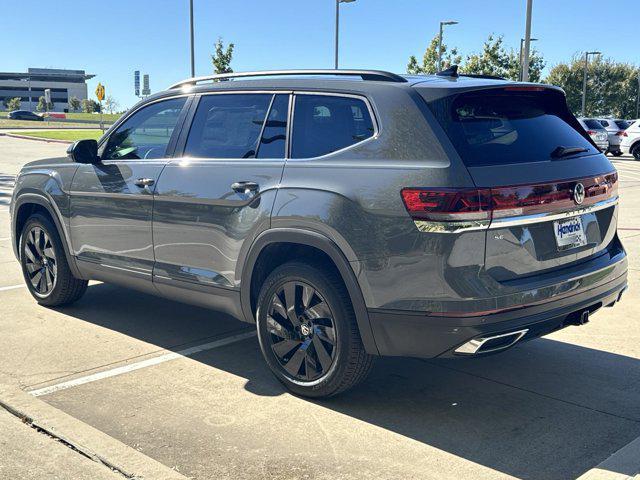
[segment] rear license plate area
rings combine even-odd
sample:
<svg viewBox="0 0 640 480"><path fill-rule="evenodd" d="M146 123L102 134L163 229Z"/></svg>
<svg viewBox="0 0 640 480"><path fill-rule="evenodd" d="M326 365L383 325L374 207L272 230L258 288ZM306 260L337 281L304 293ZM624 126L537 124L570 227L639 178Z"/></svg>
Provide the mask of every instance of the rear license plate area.
<svg viewBox="0 0 640 480"><path fill-rule="evenodd" d="M562 220L554 221L554 231L558 250L562 251L586 245L587 241L581 216L577 216Z"/></svg>

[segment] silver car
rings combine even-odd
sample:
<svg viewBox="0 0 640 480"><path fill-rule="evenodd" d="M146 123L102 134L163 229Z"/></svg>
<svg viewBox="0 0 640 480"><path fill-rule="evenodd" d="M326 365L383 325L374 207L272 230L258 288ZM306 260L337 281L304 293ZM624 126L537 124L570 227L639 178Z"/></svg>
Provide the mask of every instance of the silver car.
<svg viewBox="0 0 640 480"><path fill-rule="evenodd" d="M608 133L599 120L592 118L578 118L579 122L584 129L601 151L605 152L609 150L609 146Z"/></svg>
<svg viewBox="0 0 640 480"><path fill-rule="evenodd" d="M606 130L608 135L609 147L606 153L610 153L615 156L621 156L622 152L620 146L623 132L631 125L628 121L621 119L615 119L608 118L604 119L597 119Z"/></svg>

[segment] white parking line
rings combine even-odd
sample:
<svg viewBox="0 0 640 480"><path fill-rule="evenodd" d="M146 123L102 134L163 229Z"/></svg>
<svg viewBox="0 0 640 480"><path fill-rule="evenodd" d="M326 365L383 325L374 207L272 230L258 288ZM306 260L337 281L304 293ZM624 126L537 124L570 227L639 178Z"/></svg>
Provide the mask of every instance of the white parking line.
<svg viewBox="0 0 640 480"><path fill-rule="evenodd" d="M13 285L11 286L0 287L0 292L2 291L6 291L20 288L25 287L25 284L21 284L17 285Z"/></svg>
<svg viewBox="0 0 640 480"><path fill-rule="evenodd" d="M190 356L203 351L213 349L238 342L257 335L255 331L251 331L234 335L204 344L175 352L168 353L160 356L127 365L100 372L50 386L30 391L30 394L37 397L53 393L62 390L100 380L120 375L137 370L160 364L172 360Z"/></svg>

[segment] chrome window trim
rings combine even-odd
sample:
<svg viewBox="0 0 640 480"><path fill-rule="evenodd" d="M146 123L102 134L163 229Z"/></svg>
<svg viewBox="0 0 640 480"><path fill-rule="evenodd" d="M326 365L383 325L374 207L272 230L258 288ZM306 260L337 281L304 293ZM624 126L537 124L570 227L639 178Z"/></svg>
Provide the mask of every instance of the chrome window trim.
<svg viewBox="0 0 640 480"><path fill-rule="evenodd" d="M462 221L440 222L424 220L413 220L419 231L427 233L455 233L525 226L528 225L550 221L561 220L581 215L592 213L614 206L618 203L620 197L616 196L599 202L595 204L562 212L552 212L501 218L490 221Z"/></svg>

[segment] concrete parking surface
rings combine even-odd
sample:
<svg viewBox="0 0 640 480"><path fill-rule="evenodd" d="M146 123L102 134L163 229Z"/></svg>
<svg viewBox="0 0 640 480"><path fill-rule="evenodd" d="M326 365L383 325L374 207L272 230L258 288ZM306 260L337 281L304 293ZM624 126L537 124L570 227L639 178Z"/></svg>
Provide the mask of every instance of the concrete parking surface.
<svg viewBox="0 0 640 480"><path fill-rule="evenodd" d="M629 291L618 306L598 312L589 324L564 330L489 358L454 360L379 359L365 384L335 399L319 401L301 399L286 393L264 364L250 326L214 312L99 283L91 284L86 295L73 306L51 310L37 305L22 284L22 278L9 243L8 204L13 178L24 161L63 154L67 146L0 137L0 377L48 404L182 474L194 478L343 479L380 478L398 479L489 478L566 479L579 477L640 436L640 324L638 320L640 272L640 163L624 157L613 160L621 179L620 235L630 256ZM61 445L44 436L40 441L43 457L30 458L20 451L21 436L41 435L0 410L0 430L12 432L0 441L0 478L29 478L29 469L19 470L20 461L43 469L56 460ZM84 457L78 457L101 471L90 478L110 478L116 474ZM59 478L88 478L88 466L84 474ZM612 467L611 474L634 475ZM79 455L70 449L64 455Z"/></svg>

